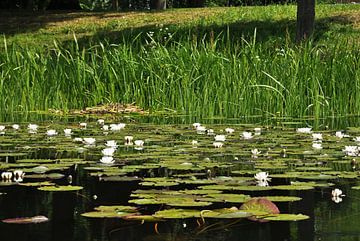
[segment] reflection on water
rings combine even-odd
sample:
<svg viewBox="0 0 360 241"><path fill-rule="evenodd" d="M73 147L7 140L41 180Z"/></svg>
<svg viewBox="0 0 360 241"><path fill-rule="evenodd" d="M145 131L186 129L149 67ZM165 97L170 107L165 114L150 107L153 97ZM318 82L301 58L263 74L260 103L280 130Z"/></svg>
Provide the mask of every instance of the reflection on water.
<svg viewBox="0 0 360 241"><path fill-rule="evenodd" d="M125 221L120 219L112 219L94 220L85 218L79 215L100 205L127 205L131 192L138 189L138 182L103 182L94 177L90 177L80 164L77 169L73 168L65 174L72 176L72 184L83 186L84 190L80 192L66 192L62 193L46 192L40 192L35 189L16 185L1 185L0 190L0 219L41 215L49 217L50 221L46 223L21 225L0 223L0 240L23 241L155 241L235 241L239 240L278 241L311 241L324 240L333 241L338 240L349 241L360 240L360 192L349 188L360 184L357 179L333 181L347 194L343 201L337 204L331 201L331 188L318 188L308 191L274 191L275 195L289 195L302 197L302 201L291 203L282 203L278 205L282 213L300 213L310 216L308 220L297 222L270 222L262 223L245 220L206 220L206 224L199 224L199 220L193 219L175 220L156 223L145 223ZM85 119L78 117L65 117L41 115L15 115L3 117L3 121L22 123L27 122L67 122L76 123ZM342 129L348 126L358 126L360 118L331 118L322 120L292 120L321 128ZM260 117L236 119L208 119L203 121L210 124L253 123L260 125L268 124L273 125L302 126L298 123L285 123L289 120L277 118L264 120ZM153 117L122 117L122 121L162 124L188 124L198 120L192 117L172 116ZM93 158L81 154L63 150L60 155L50 148L39 148L31 154L31 158L49 158L82 157ZM159 206L144 206L141 211L150 214L156 212ZM279 184L289 184L289 180L279 178L273 180L272 185ZM66 183L65 178L55 181L60 185ZM352 170L349 165L337 168ZM258 192L257 196L266 195L266 192ZM10 158L5 160L11 162L15 161ZM87 121L95 121L92 117ZM233 204L223 204L229 207ZM145 175L152 176L153 172ZM228 157L219 156L219 159ZM2 150L6 149L5 145Z"/></svg>

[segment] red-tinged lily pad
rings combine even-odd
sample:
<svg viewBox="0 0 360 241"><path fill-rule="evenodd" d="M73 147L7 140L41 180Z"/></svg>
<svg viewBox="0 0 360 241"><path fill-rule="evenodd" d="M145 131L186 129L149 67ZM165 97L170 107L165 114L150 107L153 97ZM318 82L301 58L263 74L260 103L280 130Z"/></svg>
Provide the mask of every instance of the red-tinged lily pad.
<svg viewBox="0 0 360 241"><path fill-rule="evenodd" d="M243 204L240 208L240 210L254 210L264 212L270 214L279 214L280 212L278 208L274 203L269 200L265 198L253 198ZM268 220L263 219L263 215L259 216L249 217L250 220L254 221L263 222L267 222Z"/></svg>
<svg viewBox="0 0 360 241"><path fill-rule="evenodd" d="M2 220L2 222L12 224L28 224L41 223L49 221L49 219L47 217L43 216L35 216L33 217L28 217L14 218L6 219Z"/></svg>

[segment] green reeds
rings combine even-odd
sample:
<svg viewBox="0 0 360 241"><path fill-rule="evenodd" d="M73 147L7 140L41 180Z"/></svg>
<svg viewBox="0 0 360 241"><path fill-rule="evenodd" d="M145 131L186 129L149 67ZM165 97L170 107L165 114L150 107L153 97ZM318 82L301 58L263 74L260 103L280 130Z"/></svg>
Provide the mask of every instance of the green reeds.
<svg viewBox="0 0 360 241"><path fill-rule="evenodd" d="M221 116L233 117L259 115L290 116L311 116L358 115L360 111L360 55L357 44L340 41L328 46L321 46L311 43L300 46L272 41L256 42L256 37L234 41L225 34L214 36L210 33L201 40L195 39L191 33L176 38L176 33L166 39L161 35L150 36L143 32L133 40L123 40L121 44L108 44L102 43L88 47L79 47L76 38L70 48L64 48L55 44L51 50L41 52L31 49L8 45L0 55L0 104L2 112L56 109L77 109L110 102L133 103L149 110L173 110L182 113L205 117Z"/></svg>

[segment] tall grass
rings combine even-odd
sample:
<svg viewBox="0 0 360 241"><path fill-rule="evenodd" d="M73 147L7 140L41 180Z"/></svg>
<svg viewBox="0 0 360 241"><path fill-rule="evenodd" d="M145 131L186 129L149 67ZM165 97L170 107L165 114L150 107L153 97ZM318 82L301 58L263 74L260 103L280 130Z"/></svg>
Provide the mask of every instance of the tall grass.
<svg viewBox="0 0 360 241"><path fill-rule="evenodd" d="M294 46L289 43L276 44L270 41L264 42L256 42L256 36L234 42L225 34L198 39L190 34L173 41L171 35L166 41L164 35L144 33L133 40L124 40L120 45L100 43L86 48L80 47L75 39L71 48L62 48L55 43L51 51L43 52L15 46L7 47L0 54L0 104L2 113L14 111L46 110L50 108L67 110L111 102L132 103L151 110L172 110L182 113L205 117L218 116L232 117L256 115L295 116L314 116L319 117L351 114L356 115L360 114L360 54L358 45L345 42L337 42L330 46L321 46L310 43L300 46Z"/></svg>

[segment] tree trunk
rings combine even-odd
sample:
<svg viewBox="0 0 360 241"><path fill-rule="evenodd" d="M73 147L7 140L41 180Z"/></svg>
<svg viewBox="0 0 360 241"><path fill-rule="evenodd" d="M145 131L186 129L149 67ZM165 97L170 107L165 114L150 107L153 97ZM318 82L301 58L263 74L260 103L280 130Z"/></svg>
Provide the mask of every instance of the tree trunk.
<svg viewBox="0 0 360 241"><path fill-rule="evenodd" d="M118 10L119 9L119 5L118 0L112 0L112 10Z"/></svg>
<svg viewBox="0 0 360 241"><path fill-rule="evenodd" d="M205 5L205 0L191 0L190 2L190 6L193 7L204 7Z"/></svg>
<svg viewBox="0 0 360 241"><path fill-rule="evenodd" d="M308 39L312 34L313 33L315 17L315 0L298 0L297 7L297 22L296 41L299 42Z"/></svg>
<svg viewBox="0 0 360 241"><path fill-rule="evenodd" d="M129 0L120 0L120 8L123 10L128 10L129 8Z"/></svg>
<svg viewBox="0 0 360 241"><path fill-rule="evenodd" d="M159 10L165 10L166 8L166 0L151 0L150 4L150 8L152 9Z"/></svg>

